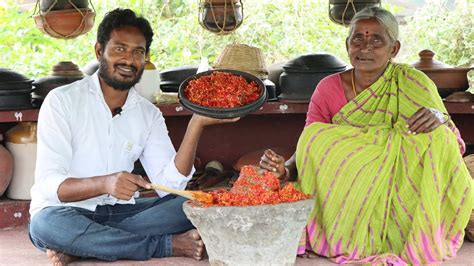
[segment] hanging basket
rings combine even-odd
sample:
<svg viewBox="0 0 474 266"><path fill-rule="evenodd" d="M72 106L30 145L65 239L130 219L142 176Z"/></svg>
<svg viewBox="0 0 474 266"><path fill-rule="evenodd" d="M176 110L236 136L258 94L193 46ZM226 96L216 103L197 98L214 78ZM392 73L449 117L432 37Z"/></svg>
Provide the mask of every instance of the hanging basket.
<svg viewBox="0 0 474 266"><path fill-rule="evenodd" d="M329 6L328 11L330 20L335 23L346 26L349 25L355 13L361 10L366 7L373 6L381 6L381 0L329 0Z"/></svg>
<svg viewBox="0 0 474 266"><path fill-rule="evenodd" d="M93 27L95 19L95 9L87 8L80 8L77 6L84 6L83 3L77 3L75 4L73 0L69 0L67 5L59 1L55 1L47 6L41 6L42 10L46 9L46 11L41 11L35 12L38 10L39 0L36 5L34 18L37 28L41 30L44 33L56 38L66 39L70 39L86 33ZM66 7L72 6L72 8L56 10L59 3ZM45 3L49 1L41 1Z"/></svg>

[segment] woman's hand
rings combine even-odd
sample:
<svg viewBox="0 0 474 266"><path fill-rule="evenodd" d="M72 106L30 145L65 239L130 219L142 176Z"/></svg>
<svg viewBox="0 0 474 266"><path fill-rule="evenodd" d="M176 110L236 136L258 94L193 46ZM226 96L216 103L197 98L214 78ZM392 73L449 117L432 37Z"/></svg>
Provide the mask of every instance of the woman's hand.
<svg viewBox="0 0 474 266"><path fill-rule="evenodd" d="M434 109L430 109L422 107L410 118L408 119L406 127L410 130L407 132L411 134L426 133L431 132L447 121L443 118L443 113L440 112Z"/></svg>
<svg viewBox="0 0 474 266"><path fill-rule="evenodd" d="M271 149L267 149L262 156L259 165L262 168L272 172L278 179L286 181L288 178L288 173L285 167L285 159L283 156L279 155L272 150Z"/></svg>

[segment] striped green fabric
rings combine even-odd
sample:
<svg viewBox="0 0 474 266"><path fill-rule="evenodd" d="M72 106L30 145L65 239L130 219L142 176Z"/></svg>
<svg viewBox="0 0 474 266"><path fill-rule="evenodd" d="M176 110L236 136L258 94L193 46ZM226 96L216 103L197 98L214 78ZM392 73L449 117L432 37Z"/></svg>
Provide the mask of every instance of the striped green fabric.
<svg viewBox="0 0 474 266"><path fill-rule="evenodd" d="M310 250L320 255L332 258L336 263L351 263L392 264L397 265L435 263L454 257L463 242L464 231L474 204L473 182L462 159L456 137L448 127L443 125L430 133L413 135L407 132L407 120L421 107L430 107L447 112L433 82L421 72L405 64L389 64L381 78L342 108L333 118L333 124L314 123L305 128L298 142L296 156L298 172L298 187L304 192L315 196L315 205L298 251Z"/></svg>

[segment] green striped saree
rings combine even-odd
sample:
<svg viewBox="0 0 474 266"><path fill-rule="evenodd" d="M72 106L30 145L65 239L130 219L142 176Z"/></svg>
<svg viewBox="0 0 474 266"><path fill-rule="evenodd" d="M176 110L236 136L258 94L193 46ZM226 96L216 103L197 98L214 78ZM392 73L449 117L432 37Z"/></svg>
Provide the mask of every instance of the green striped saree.
<svg viewBox="0 0 474 266"><path fill-rule="evenodd" d="M424 74L405 64L389 64L381 78L342 108L333 118L332 124L314 123L306 127L298 142L296 154L297 169L299 173L298 184L300 190L315 197L315 206L304 232L298 253L308 250L330 258L337 263L366 263L386 265L422 264L435 263L454 257L463 242L464 231L474 204L473 182L462 159L456 137L448 127L443 125L431 132L414 135L407 133L407 120L421 107L430 107L447 112L433 82Z"/></svg>

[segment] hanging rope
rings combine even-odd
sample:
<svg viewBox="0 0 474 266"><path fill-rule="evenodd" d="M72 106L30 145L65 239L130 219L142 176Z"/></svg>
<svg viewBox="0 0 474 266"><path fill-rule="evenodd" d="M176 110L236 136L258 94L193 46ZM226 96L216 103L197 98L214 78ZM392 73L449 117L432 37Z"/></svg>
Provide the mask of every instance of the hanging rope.
<svg viewBox="0 0 474 266"><path fill-rule="evenodd" d="M345 27L346 26L345 21L346 12L349 6L349 4L351 5L353 10L353 14L355 14L357 12L355 7L354 2L353 0L348 0L345 7L343 12L342 15L342 23Z"/></svg>
<svg viewBox="0 0 474 266"><path fill-rule="evenodd" d="M91 0L89 0L92 10L88 9L82 10L74 4L72 0L68 0L68 2L73 8L69 9L59 10L52 10L58 2L58 0L56 0L48 7L46 11L42 12L40 5L39 0L37 0L34 11L33 16L38 27L44 32L53 37L67 39L77 37L77 36L89 31L92 25L86 25L86 16L92 16L93 21L95 17L95 8L93 5ZM77 26L72 32L65 34L60 32L53 26L51 26L48 20L48 15L53 13L51 12L55 12L55 14L61 14L61 12L69 12L73 9L82 16L79 24ZM38 24L38 18L42 21ZM94 23L92 20L92 24Z"/></svg>
<svg viewBox="0 0 474 266"><path fill-rule="evenodd" d="M374 1L354 0L347 0L341 3L338 1L332 1L330 0L328 6L328 13L330 20L336 23L344 26L348 26L354 14L366 7L378 5L380 7L382 2L379 0ZM343 4L344 6L343 10L341 11Z"/></svg>
<svg viewBox="0 0 474 266"><path fill-rule="evenodd" d="M200 23L203 27L207 28L204 22L206 18L201 18L200 15L204 14L204 9L206 8L206 4L209 4L211 11L212 18L215 25L219 31L217 32L212 31L219 35L223 35L232 33L241 25L237 19L238 11L234 0L230 0L232 11L234 15L235 21L235 26L231 29L226 29L227 23L228 1L224 1L224 14L222 26L218 23L218 20L214 8L218 6L214 5L212 0L205 1L200 2L198 18ZM243 12L243 6L241 0L239 0L240 6L241 11L242 9L242 20L244 15Z"/></svg>

